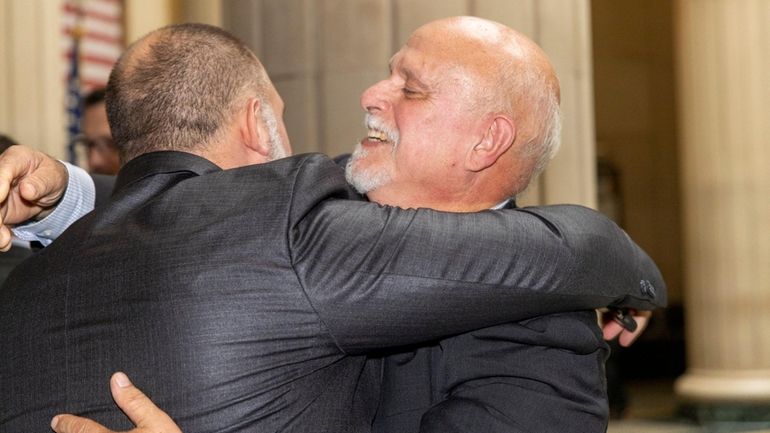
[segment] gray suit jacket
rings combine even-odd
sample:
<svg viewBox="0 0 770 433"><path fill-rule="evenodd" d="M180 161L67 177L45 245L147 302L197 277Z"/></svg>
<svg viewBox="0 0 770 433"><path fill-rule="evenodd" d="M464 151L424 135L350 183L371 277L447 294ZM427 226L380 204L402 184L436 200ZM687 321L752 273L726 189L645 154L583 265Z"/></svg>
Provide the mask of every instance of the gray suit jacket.
<svg viewBox="0 0 770 433"><path fill-rule="evenodd" d="M385 357L381 402L376 416L373 432L378 433L454 433L473 432L496 433L600 433L606 431L608 416L604 363L609 351L598 327L596 313L592 311L552 314L469 332L405 352Z"/></svg>
<svg viewBox="0 0 770 433"><path fill-rule="evenodd" d="M188 432L368 432L379 395L378 363L365 363L368 351L432 340L452 334L540 314L636 301L649 307L664 301L663 283L653 262L612 223L589 209L571 206L463 215L420 210L401 210L355 201L338 166L322 155L304 155L224 172L205 159L179 152L157 152L134 159L121 170L111 202L81 219L51 245L15 270L0 292L0 351L0 432L46 431L51 416L62 410L88 416L119 430L130 425L113 403L105 385L111 372L123 370ZM639 290L640 280L648 280L658 291Z"/></svg>

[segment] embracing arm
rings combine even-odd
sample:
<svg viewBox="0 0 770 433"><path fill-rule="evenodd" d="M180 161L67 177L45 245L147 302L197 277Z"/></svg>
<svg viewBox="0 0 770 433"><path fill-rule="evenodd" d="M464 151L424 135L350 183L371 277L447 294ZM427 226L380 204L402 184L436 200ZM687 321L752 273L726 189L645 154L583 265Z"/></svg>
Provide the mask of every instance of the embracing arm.
<svg viewBox="0 0 770 433"><path fill-rule="evenodd" d="M475 214L450 214L423 209L406 210L347 200L323 200L309 207L310 211L298 216L289 239L296 272L311 302L342 348L350 352L415 343L497 324L549 313L612 306L648 309L665 304L665 285L655 264L617 225L595 211L577 206L555 206L482 212ZM303 181L301 173L297 179L296 202L303 200ZM326 187L315 175L313 184L316 191ZM320 177L334 177L331 172Z"/></svg>

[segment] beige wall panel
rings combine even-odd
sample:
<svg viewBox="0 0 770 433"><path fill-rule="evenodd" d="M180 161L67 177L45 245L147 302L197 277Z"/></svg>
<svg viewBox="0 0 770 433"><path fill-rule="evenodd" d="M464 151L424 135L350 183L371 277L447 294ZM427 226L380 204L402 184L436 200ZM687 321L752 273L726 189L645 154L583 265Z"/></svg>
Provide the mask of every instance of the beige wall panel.
<svg viewBox="0 0 770 433"><path fill-rule="evenodd" d="M472 4L471 13L476 16L496 21L506 25L526 35L537 42L538 38L537 32L538 28L536 16L536 0L475 0Z"/></svg>
<svg viewBox="0 0 770 433"><path fill-rule="evenodd" d="M65 114L66 90L63 84L62 72L65 68L67 63L63 58L61 51L61 33L45 29L58 29L61 25L59 1L38 0L39 8L39 18L36 24L37 29L40 33L38 60L39 69L38 77L40 89L41 105L39 118L33 120L41 131L40 140L40 148L58 158L65 158L67 141L66 124L67 119ZM51 3L57 3L56 7L52 7Z"/></svg>
<svg viewBox="0 0 770 433"><path fill-rule="evenodd" d="M5 31L0 41L0 57L3 61L0 82L3 95L0 112L0 132L6 133L20 142L43 150L57 157L63 157L66 142L64 108L63 63L60 44L61 33L49 29L59 29L61 22L59 10L61 3L57 0L33 0L24 2L8 1L0 2L0 20Z"/></svg>
<svg viewBox="0 0 770 433"><path fill-rule="evenodd" d="M203 23L218 26L222 26L222 0L179 0L179 8L180 20L183 22L190 22Z"/></svg>
<svg viewBox="0 0 770 433"><path fill-rule="evenodd" d="M342 153L347 153L351 151L356 143L362 138L365 132L363 124L364 112L359 103L361 92L378 80L382 79L382 74L375 72L360 72L358 73L341 73L324 77L322 81L322 93L325 97L322 103L321 116L321 127L324 132L324 143L322 151L332 156Z"/></svg>
<svg viewBox="0 0 770 433"><path fill-rule="evenodd" d="M360 95L364 89L386 76L388 60L392 54L392 11L389 0L325 0L319 17L321 22L321 52L319 78L320 112L321 150L332 156L350 151L363 134L363 111L359 105Z"/></svg>
<svg viewBox="0 0 770 433"><path fill-rule="evenodd" d="M284 76L293 77L314 72L317 68L318 58L318 24L316 20L317 10L317 2L312 0L284 0L278 1L272 0L263 2L261 23L263 30L263 35L271 35L270 42L262 45L261 58L273 80ZM253 25L259 25L256 21Z"/></svg>
<svg viewBox="0 0 770 433"><path fill-rule="evenodd" d="M430 0L394 0L395 15L394 20L395 28L394 51L404 44L412 32L420 26L430 21L445 17L461 15L466 15L470 13L469 4L469 0L444 0L440 1Z"/></svg>
<svg viewBox="0 0 770 433"><path fill-rule="evenodd" d="M276 88L283 99L286 107L284 119L294 154L318 151L320 147L320 140L318 124L319 118L317 107L316 82L315 78L309 77L296 78L274 81Z"/></svg>
<svg viewBox="0 0 770 433"><path fill-rule="evenodd" d="M391 42L391 11L390 2L385 0L326 0L321 2L322 8L320 12L322 48L321 67L326 73L330 73L372 70L382 71L392 53Z"/></svg>
<svg viewBox="0 0 770 433"><path fill-rule="evenodd" d="M172 0L125 0L125 6L124 10L126 27L125 32L126 42L129 44L153 30L172 23L176 21L175 10L176 3Z"/></svg>
<svg viewBox="0 0 770 433"><path fill-rule="evenodd" d="M226 0L222 5L222 26L247 44L261 60L263 56L262 49L262 0Z"/></svg>
<svg viewBox="0 0 770 433"><path fill-rule="evenodd" d="M41 32L36 32L35 23L39 13L36 9L36 4L32 2L14 2L11 6L9 13L12 28L9 46L9 56L13 61L10 76L10 83L9 95L12 102L10 132L17 141L36 147L43 143L39 133L41 129L39 122L40 118L42 92L39 83L39 69L38 58L35 54L38 48Z"/></svg>
<svg viewBox="0 0 770 433"><path fill-rule="evenodd" d="M60 33L48 31L60 27L59 2L48 2L41 0L24 2L9 2L5 11L10 30L7 35L6 55L10 62L6 71L8 123L6 132L21 142L46 151L58 157L63 156L65 143L63 107L64 90L62 84L62 63L59 43Z"/></svg>
<svg viewBox="0 0 770 433"><path fill-rule="evenodd" d="M4 95L0 100L0 133L10 133L12 106L12 100L9 98L11 89L10 71L12 67L13 61L9 47L11 32L7 31L0 31L0 95ZM12 29L11 24L9 11L11 4L11 0L0 0L0 28L5 29Z"/></svg>
<svg viewBox="0 0 770 433"><path fill-rule="evenodd" d="M597 112L597 127L601 124L602 132L611 136L649 134L654 128L651 116L655 111L652 106L655 95L651 94L654 78L648 62L649 58L637 58L633 59L617 59L612 66L612 73L601 75L602 83L597 85L596 98L605 105Z"/></svg>
<svg viewBox="0 0 770 433"><path fill-rule="evenodd" d="M540 0L538 4L540 45L550 56L561 82L562 111L563 115L562 148L550 164L543 177L544 198L546 203L577 203L596 208L595 134L594 129L593 100L590 35L590 3L586 0Z"/></svg>

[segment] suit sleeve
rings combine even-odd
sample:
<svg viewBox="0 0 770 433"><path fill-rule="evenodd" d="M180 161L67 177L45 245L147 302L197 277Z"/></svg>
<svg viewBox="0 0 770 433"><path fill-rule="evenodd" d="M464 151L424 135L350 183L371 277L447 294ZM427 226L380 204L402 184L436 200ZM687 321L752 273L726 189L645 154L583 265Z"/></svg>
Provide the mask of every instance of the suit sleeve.
<svg viewBox="0 0 770 433"><path fill-rule="evenodd" d="M306 167L297 172L288 238L294 268L309 300L342 349L350 353L421 342L501 323L520 320L542 314L610 306L625 306L648 309L665 304L665 285L655 264L627 235L608 219L589 209L577 206L555 206L463 214L438 212L425 209L405 210L345 199L351 196L340 185L342 174L330 161L309 159Z"/></svg>
<svg viewBox="0 0 770 433"><path fill-rule="evenodd" d="M434 402L420 414L420 433L486 432L490 433L537 432L569 433L602 432L607 428L608 410L604 366L609 349L598 326L595 310L541 316L528 320L483 329L440 341L441 351L434 350L438 371L433 381L436 393L443 397Z"/></svg>

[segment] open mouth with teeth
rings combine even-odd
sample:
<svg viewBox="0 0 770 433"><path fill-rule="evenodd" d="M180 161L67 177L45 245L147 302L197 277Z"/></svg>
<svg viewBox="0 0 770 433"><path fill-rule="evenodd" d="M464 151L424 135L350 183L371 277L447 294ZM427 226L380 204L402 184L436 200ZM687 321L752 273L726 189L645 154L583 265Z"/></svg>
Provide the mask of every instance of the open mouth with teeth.
<svg viewBox="0 0 770 433"><path fill-rule="evenodd" d="M369 129L367 135L367 139L374 141L381 142L388 142L389 140L387 135L385 132Z"/></svg>

